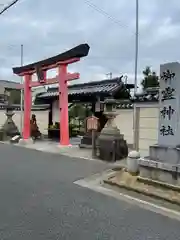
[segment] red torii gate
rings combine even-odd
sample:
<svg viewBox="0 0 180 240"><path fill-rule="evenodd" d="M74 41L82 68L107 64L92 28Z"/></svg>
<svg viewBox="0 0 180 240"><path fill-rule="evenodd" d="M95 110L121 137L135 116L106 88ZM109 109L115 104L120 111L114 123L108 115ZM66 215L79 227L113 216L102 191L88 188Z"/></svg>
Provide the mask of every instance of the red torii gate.
<svg viewBox="0 0 180 240"><path fill-rule="evenodd" d="M72 64L72 63L80 61L80 58L88 55L90 48L88 44L82 44L74 48L56 56L37 62L23 66L19 67L13 67L13 73L24 77L24 84L20 87L24 88L24 114L23 135L23 139L26 140L30 138L30 125L31 105L32 101L31 96L31 88L43 85L51 84L55 83L59 83L59 107L60 115L59 113L60 125L60 145L69 145L69 139L68 106L68 91L67 82L72 80L79 79L80 75L79 73L68 73L67 68L68 64ZM58 72L57 79L52 80L52 79L47 80L47 71L58 66ZM36 73L38 78L38 82L32 82L32 75Z"/></svg>

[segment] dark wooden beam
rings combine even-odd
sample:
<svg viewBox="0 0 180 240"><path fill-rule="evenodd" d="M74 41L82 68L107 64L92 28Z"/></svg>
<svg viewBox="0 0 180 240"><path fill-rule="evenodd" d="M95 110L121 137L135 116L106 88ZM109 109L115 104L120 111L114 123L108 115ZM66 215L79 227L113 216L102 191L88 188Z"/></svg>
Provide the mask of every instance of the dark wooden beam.
<svg viewBox="0 0 180 240"><path fill-rule="evenodd" d="M80 45L75 47L67 51L57 55L53 57L48 58L40 61L29 64L24 66L18 67L14 67L13 69L13 73L19 75L23 73L31 71L35 71L36 67L38 66L43 68L43 69L47 67L52 66L58 63L58 62L62 62L67 61L71 59L80 58L87 56L90 48L88 44L82 44Z"/></svg>

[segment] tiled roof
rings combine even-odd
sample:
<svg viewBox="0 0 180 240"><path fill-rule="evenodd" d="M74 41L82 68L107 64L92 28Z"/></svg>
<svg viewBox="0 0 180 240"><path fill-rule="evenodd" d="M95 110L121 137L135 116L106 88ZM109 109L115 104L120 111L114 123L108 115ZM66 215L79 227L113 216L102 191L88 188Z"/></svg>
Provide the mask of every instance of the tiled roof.
<svg viewBox="0 0 180 240"><path fill-rule="evenodd" d="M7 89L9 88L10 89L20 89L20 84L16 82L12 81L4 80L0 80L0 88L1 86Z"/></svg>
<svg viewBox="0 0 180 240"><path fill-rule="evenodd" d="M134 103L144 103L148 102L150 103L154 103L159 101L159 88L149 88L140 93L141 94L136 94L136 96L131 98L132 99L126 100L128 99L120 100L115 100L111 101L115 103L113 105L115 109L132 109L134 107ZM109 99L106 99L105 102L109 102Z"/></svg>
<svg viewBox="0 0 180 240"><path fill-rule="evenodd" d="M39 111L48 110L50 106L47 104L40 104L42 105L38 104L40 105L33 105L31 109L33 111ZM11 106L13 110L18 111L22 110L21 109L21 108L20 104L12 104ZM7 108L8 104L2 103L0 103L0 110L5 110Z"/></svg>
<svg viewBox="0 0 180 240"><path fill-rule="evenodd" d="M73 95L84 95L89 94L102 93L110 95L112 95L119 90L124 86L126 86L127 89L133 87L133 84L128 84L124 85L120 78L115 78L115 79L99 81L97 82L91 82L79 84L72 85L68 87L68 94L72 96ZM55 97L59 95L58 88L50 89L49 88L48 91L39 95L38 94L38 98L44 98Z"/></svg>
<svg viewBox="0 0 180 240"><path fill-rule="evenodd" d="M132 109L133 107L133 103L129 102L130 103L124 103L118 104L116 105L116 109Z"/></svg>
<svg viewBox="0 0 180 240"><path fill-rule="evenodd" d="M155 102L159 101L159 88L157 87L155 88L149 88L142 92L142 93L138 94L137 93L133 99L134 102Z"/></svg>

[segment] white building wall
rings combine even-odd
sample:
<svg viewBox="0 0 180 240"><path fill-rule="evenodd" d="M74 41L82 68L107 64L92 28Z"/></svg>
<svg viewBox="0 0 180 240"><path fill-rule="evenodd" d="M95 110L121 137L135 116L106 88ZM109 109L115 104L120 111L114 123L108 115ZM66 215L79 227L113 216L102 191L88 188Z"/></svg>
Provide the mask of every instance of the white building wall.
<svg viewBox="0 0 180 240"><path fill-rule="evenodd" d="M149 146L156 144L157 144L158 140L158 132L159 114L159 110L158 106L151 106L149 107L142 107L140 108L139 125L139 150L141 154L141 156L148 156L149 154Z"/></svg>
<svg viewBox="0 0 180 240"><path fill-rule="evenodd" d="M59 106L59 101L57 100L53 102L52 107L52 119L53 123L58 122L59 122L59 117L60 119L59 115L60 117Z"/></svg>
<svg viewBox="0 0 180 240"><path fill-rule="evenodd" d="M138 127L139 135L139 149L142 156L147 156L149 153L149 146L157 143L158 135L158 114L159 112L157 104L152 104L149 106L145 106L145 103L138 106L140 108L139 121L139 129ZM133 133L133 109L117 109L117 115L114 120L116 125L120 130L128 144L133 144L134 140ZM34 111L37 117L37 122L41 132L47 135L48 121L48 110L46 111ZM55 101L53 105L53 122L59 122L59 112L58 101ZM16 111L13 119L20 130L20 111ZM0 126L4 123L6 119L5 112L4 110L0 110Z"/></svg>
<svg viewBox="0 0 180 240"><path fill-rule="evenodd" d="M149 146L156 144L157 144L158 140L158 134L159 112L159 107L157 103L154 103L146 105L144 103L137 106L139 109L138 130L137 128L138 134L138 140L137 138L139 149L141 156L148 156L149 154ZM121 133L124 134L124 138L127 142L129 144L133 144L134 142L133 121L133 109L119 109L121 110L117 110L118 115L116 117L114 121L117 126L120 130Z"/></svg>
<svg viewBox="0 0 180 240"><path fill-rule="evenodd" d="M40 130L42 134L47 134L48 130L47 132L48 124L48 120L49 110L45 110L47 111L32 111L31 114L35 114L37 119L37 123ZM14 121L20 131L21 114L21 112L19 111L14 111L13 121ZM6 119L7 119L5 114L5 110L0 110L0 127L5 123Z"/></svg>
<svg viewBox="0 0 180 240"><path fill-rule="evenodd" d="M121 110L117 110L117 115L114 120L114 121L116 125L119 129L122 134L124 135L124 139L126 140L128 144L133 144L133 109L119 109Z"/></svg>

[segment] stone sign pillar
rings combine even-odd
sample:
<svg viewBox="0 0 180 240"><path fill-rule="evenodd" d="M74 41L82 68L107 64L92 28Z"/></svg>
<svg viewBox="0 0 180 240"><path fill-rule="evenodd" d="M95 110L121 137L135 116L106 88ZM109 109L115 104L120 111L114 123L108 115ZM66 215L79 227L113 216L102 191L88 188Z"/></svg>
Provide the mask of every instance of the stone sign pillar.
<svg viewBox="0 0 180 240"><path fill-rule="evenodd" d="M160 106L159 111L159 117L158 140L158 144L150 147L150 159L161 162L168 163L172 164L172 165L180 163L180 104L180 63L176 62L168 63L160 66L160 95L159 102Z"/></svg>
<svg viewBox="0 0 180 240"><path fill-rule="evenodd" d="M158 142L156 145L150 146L149 150L149 157L141 158L139 161L139 171L142 178L157 180L161 182L166 182L166 183L180 186L180 63L176 62L164 64L160 66L160 85L159 112L159 119L158 138Z"/></svg>
<svg viewBox="0 0 180 240"><path fill-rule="evenodd" d="M170 146L174 146L180 145L180 124L179 120L180 104L180 64L176 62L174 63L170 63L164 64L160 66L160 102L159 123L158 144L161 145Z"/></svg>

